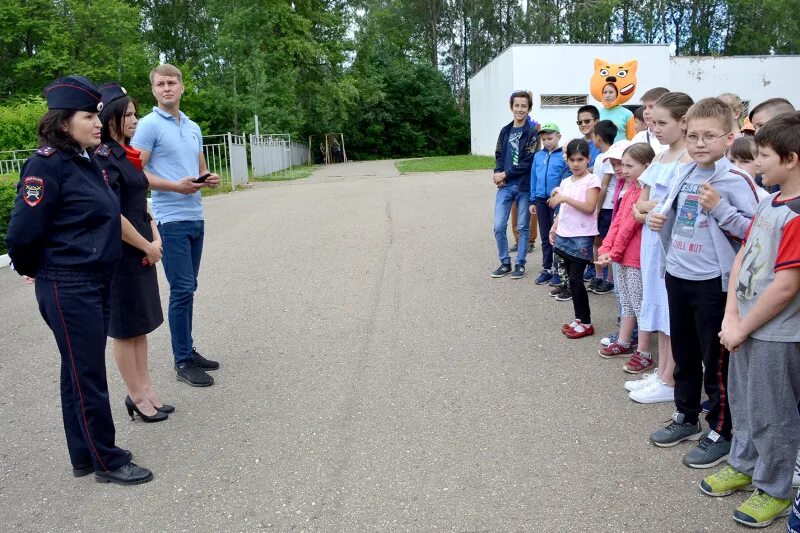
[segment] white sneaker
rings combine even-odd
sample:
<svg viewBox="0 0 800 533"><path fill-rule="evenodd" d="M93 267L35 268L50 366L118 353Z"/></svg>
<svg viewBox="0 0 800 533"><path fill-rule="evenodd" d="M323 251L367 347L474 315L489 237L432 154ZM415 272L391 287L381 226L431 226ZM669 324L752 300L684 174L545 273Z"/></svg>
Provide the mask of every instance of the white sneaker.
<svg viewBox="0 0 800 533"><path fill-rule="evenodd" d="M798 451L797 459L795 464L792 482L792 487L796 488L800 487L800 451Z"/></svg>
<svg viewBox="0 0 800 533"><path fill-rule="evenodd" d="M629 393L629 397L633 400L640 403L647 404L653 403L672 402L674 401L674 387L671 387L663 383L660 379L656 379L650 386Z"/></svg>
<svg viewBox="0 0 800 533"><path fill-rule="evenodd" d="M649 386L653 384L658 377L658 368L654 372L650 373L644 374L641 379L625 381L624 385L625 389L629 391L633 391L640 390Z"/></svg>

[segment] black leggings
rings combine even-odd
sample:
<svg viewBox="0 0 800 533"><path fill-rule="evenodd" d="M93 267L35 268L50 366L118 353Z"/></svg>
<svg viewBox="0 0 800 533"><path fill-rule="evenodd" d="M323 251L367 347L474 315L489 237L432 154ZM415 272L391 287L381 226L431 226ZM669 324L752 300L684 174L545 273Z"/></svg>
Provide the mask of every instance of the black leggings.
<svg viewBox="0 0 800 533"><path fill-rule="evenodd" d="M665 279L669 308L671 334L670 338L675 364L675 403L677 411L684 414L686 422L695 423L701 412L701 393L704 388L710 402L710 409L706 417L709 427L727 439L731 438L731 415L728 400L727 382L729 354L720 343L718 335L724 315L727 293L722 291L721 278L699 281L683 280L667 273Z"/></svg>
<svg viewBox="0 0 800 533"><path fill-rule="evenodd" d="M572 295L572 301L574 309L575 317L584 324L591 324L591 315L588 295L583 280L583 276L589 261L578 259L568 255L565 254L561 255L564 262L565 271L569 279L569 285Z"/></svg>

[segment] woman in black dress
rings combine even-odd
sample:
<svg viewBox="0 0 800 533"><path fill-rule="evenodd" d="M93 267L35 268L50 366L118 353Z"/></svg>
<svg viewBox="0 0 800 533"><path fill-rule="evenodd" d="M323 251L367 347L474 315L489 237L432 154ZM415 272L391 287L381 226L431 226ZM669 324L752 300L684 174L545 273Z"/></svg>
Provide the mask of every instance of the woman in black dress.
<svg viewBox="0 0 800 533"><path fill-rule="evenodd" d="M118 193L120 198L123 248L122 258L117 264L111 287L111 312L109 336L114 338L113 352L117 365L128 390L125 404L131 419L135 411L145 423L165 420L174 407L162 403L158 395L153 389L148 367L148 352L147 335L163 323L155 263L161 259L161 239L155 222L147 211L148 182L136 150L127 145L136 128L136 105L121 86L115 83L108 83L100 87L104 106L100 116L103 127L101 144L96 151L97 160L103 169L110 184Z"/></svg>

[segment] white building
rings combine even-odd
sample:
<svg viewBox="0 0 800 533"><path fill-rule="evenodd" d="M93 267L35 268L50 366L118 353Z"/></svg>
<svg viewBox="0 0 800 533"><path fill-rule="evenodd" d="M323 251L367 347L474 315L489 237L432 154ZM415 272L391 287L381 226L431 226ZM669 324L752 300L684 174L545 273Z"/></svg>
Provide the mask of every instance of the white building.
<svg viewBox="0 0 800 533"><path fill-rule="evenodd" d="M512 120L508 102L509 95L516 90L532 90L535 95L531 117L540 122L554 122L559 125L564 143L580 135L576 123L577 109L585 103L601 106L589 93L589 84L594 68L594 58L600 58L615 64L638 59L637 88L632 99L624 105L638 105L640 96L650 88L661 86L691 95L695 100L728 92L736 94L752 106L771 97L783 97L800 106L800 56L671 57L669 45L616 44L599 45L512 45L470 79L471 147L472 154L493 155L500 128Z"/></svg>

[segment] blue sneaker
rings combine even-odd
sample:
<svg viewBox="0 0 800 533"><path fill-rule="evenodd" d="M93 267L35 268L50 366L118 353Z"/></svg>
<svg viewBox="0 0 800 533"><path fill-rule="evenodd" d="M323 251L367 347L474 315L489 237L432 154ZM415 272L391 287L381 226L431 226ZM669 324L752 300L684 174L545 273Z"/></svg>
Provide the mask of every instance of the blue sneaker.
<svg viewBox="0 0 800 533"><path fill-rule="evenodd" d="M590 265L589 265L584 273L583 279L588 282L592 280L596 275L596 271L594 266Z"/></svg>
<svg viewBox="0 0 800 533"><path fill-rule="evenodd" d="M552 275L549 285L553 287L559 286L562 285L562 280L559 274L557 272L553 274Z"/></svg>
<svg viewBox="0 0 800 533"><path fill-rule="evenodd" d="M535 280L535 285L542 285L550 281L553 277L551 271L545 269L541 271L539 275Z"/></svg>
<svg viewBox="0 0 800 533"><path fill-rule="evenodd" d="M608 346L612 344L617 342L619 338L619 332L608 335L608 336L601 339L600 343L604 346Z"/></svg>

